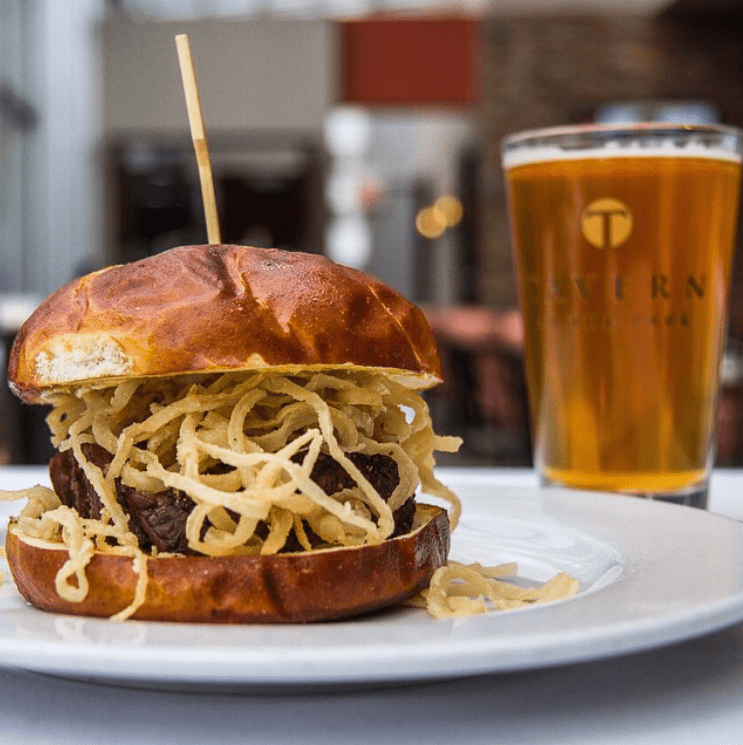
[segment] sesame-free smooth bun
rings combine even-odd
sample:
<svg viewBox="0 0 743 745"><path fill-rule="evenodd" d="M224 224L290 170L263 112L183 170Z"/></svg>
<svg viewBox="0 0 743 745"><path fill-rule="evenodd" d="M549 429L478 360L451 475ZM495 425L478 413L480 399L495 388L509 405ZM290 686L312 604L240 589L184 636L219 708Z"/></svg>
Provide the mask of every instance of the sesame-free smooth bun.
<svg viewBox="0 0 743 745"><path fill-rule="evenodd" d="M441 372L435 339L421 311L395 291L369 275L314 254L230 245L202 245L179 247L133 263L106 268L70 282L46 299L20 329L9 357L8 380L14 392L28 403L41 401L78 384L99 383L122 378L242 370L309 368L376 368L397 375L411 387L426 388L439 382Z"/></svg>
<svg viewBox="0 0 743 745"><path fill-rule="evenodd" d="M417 526L408 534L375 545L335 548L320 551L257 556L197 557L179 556L151 558L147 561L148 580L146 597L132 617L141 620L211 623L296 623L340 619L384 608L410 597L428 584L435 570L445 565L449 548L449 521L443 508L418 504ZM39 546L25 540L12 523L6 538L7 558L20 593L32 604L46 611L110 618L134 597L137 581L130 557L96 552L86 569L87 593L82 602L67 601L55 592L56 577L69 555L63 546L52 548Z"/></svg>

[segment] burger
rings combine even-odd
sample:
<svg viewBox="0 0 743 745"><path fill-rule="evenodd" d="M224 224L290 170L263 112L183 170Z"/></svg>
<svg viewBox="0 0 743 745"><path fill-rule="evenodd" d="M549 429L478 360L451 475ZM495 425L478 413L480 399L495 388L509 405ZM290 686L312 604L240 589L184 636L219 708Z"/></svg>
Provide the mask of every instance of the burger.
<svg viewBox="0 0 743 745"><path fill-rule="evenodd" d="M42 610L119 619L225 623L322 621L377 611L417 594L447 561L450 532L458 516L458 498L434 477L434 450L456 451L459 440L435 435L422 393L441 381L441 367L433 335L420 309L373 277L314 254L229 245L183 246L132 263L110 267L72 281L45 300L20 329L8 360L10 389L26 403L49 405L48 422L56 452L50 462L51 489L38 485L21 493L28 503L7 528L6 552L11 574L22 596ZM445 505L418 502L418 492L430 494Z"/></svg>

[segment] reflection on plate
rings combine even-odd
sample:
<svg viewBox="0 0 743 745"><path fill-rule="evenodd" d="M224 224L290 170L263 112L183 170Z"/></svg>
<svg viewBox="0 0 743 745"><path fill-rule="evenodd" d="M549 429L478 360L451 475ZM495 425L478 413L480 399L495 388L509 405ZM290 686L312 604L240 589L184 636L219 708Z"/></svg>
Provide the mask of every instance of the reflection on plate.
<svg viewBox="0 0 743 745"><path fill-rule="evenodd" d="M452 559L490 564L517 560L522 581L543 581L559 571L568 571L581 581L581 592L571 599L525 609L443 621L431 619L425 611L405 607L352 621L302 626L206 626L133 622L119 623L43 613L25 605L10 584L0 590L0 664L54 675L142 687L214 689L383 685L527 669L595 659L646 649L704 634L743 619L743 528L736 522L698 510L625 497L556 490L495 487L486 477L475 472L446 479L463 498L463 520L453 537Z"/></svg>

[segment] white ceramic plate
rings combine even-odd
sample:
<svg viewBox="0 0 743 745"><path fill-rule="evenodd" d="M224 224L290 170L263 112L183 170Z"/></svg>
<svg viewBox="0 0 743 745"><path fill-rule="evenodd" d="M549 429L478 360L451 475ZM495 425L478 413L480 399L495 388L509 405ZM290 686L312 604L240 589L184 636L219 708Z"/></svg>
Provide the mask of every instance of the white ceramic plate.
<svg viewBox="0 0 743 745"><path fill-rule="evenodd" d="M591 660L647 649L705 634L743 619L743 528L737 522L694 509L624 497L557 490L499 487L476 473L448 480L461 496L464 507L462 522L454 534L452 558L491 564L516 560L524 580L544 581L558 571L569 571L583 583L576 598L527 609L443 621L431 619L425 611L406 607L347 622L301 626L206 626L133 622L117 623L44 613L27 606L9 583L0 592L0 664L60 676L140 687L169 688L274 690L281 687L320 688L383 685L528 669Z"/></svg>

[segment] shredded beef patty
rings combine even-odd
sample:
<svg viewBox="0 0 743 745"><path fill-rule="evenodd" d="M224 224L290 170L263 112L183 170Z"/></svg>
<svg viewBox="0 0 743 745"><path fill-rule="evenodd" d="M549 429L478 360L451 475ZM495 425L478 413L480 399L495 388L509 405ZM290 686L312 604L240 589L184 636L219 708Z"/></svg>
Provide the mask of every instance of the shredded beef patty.
<svg viewBox="0 0 743 745"><path fill-rule="evenodd" d="M125 485L118 478L115 483L117 500L129 517L129 528L136 537L142 550L156 548L161 552L193 554L186 537L186 521L194 506L193 500L181 490L169 489L154 493L144 492ZM55 491L63 504L74 509L84 518L100 519L102 505L96 492L72 453L68 451L55 453L50 462L50 476ZM388 500L399 482L398 464L391 457L381 454L348 453L349 459L384 499ZM310 477L329 495L356 485L352 477L329 455L320 452ZM393 514L395 521L394 535L400 535L411 531L416 505L412 496ZM99 445L87 443L81 446L85 457L105 472L112 459L111 455ZM285 550L300 550L296 540L289 539ZM307 452L300 452L292 459L300 464Z"/></svg>

